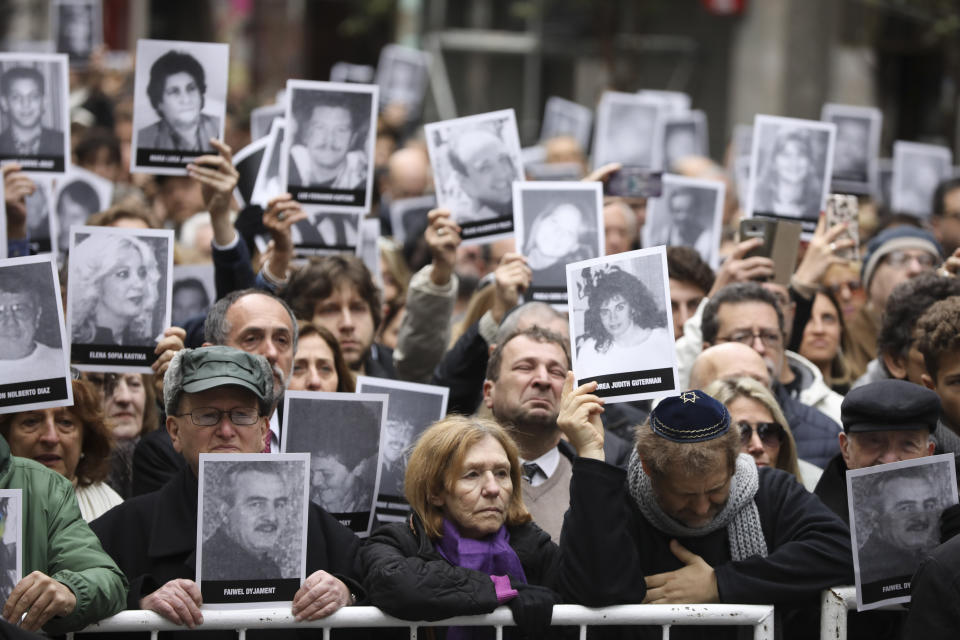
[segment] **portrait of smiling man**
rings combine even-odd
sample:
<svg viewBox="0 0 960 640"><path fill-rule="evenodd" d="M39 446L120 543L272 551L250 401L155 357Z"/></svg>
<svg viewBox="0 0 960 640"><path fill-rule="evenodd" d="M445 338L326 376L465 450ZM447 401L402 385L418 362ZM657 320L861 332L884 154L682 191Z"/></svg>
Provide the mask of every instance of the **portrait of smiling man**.
<svg viewBox="0 0 960 640"><path fill-rule="evenodd" d="M28 156L58 156L64 153L64 137L62 132L45 126L43 120L46 110L47 88L44 76L39 69L30 66L15 66L5 70L0 78L0 107L5 117L6 126L0 134L0 154L11 157Z"/></svg>

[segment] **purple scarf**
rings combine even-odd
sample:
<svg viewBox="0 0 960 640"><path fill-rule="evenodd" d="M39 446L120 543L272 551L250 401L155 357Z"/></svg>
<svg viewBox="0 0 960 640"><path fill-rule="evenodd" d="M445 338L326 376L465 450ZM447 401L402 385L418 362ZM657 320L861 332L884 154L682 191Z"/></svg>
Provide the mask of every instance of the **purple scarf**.
<svg viewBox="0 0 960 640"><path fill-rule="evenodd" d="M442 536L434 545L442 557L455 566L476 570L491 576L509 576L518 581L527 583L525 574L517 554L509 544L509 535L506 526L501 526L496 533L484 539L464 538L455 525L444 517L442 525ZM492 630L480 627L451 627L447 634L447 640L463 640L492 637ZM510 582L503 581L508 588Z"/></svg>

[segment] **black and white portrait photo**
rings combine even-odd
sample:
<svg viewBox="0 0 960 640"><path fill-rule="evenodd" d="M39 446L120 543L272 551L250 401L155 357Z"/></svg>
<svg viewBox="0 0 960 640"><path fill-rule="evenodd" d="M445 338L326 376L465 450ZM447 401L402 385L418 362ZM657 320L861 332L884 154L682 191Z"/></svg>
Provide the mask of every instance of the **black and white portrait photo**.
<svg viewBox="0 0 960 640"><path fill-rule="evenodd" d="M53 0L50 7L51 33L56 44L56 51L69 55L70 65L77 67L84 67L95 49L103 44L103 27L101 0Z"/></svg>
<svg viewBox="0 0 960 640"><path fill-rule="evenodd" d="M594 393L609 403L646 399L678 392L677 362L674 342L665 246L657 246L566 265L569 302L569 317L573 365L577 385L596 380L600 384Z"/></svg>
<svg viewBox="0 0 960 640"><path fill-rule="evenodd" d="M556 96L550 96L546 102L540 136L541 143L558 136L569 136L574 138L584 152L589 148L593 114L592 110L575 102Z"/></svg>
<svg viewBox="0 0 960 640"><path fill-rule="evenodd" d="M387 394L389 399L386 423L381 439L380 472L380 486L378 502L378 516L382 520L380 502L404 502L404 477L408 458L416 441L425 429L446 415L449 388L445 387L358 375L356 389L358 393Z"/></svg>
<svg viewBox="0 0 960 640"><path fill-rule="evenodd" d="M67 315L71 336L71 362L80 370L150 373L150 365L158 358L154 350L163 330L171 324L173 230L163 230L76 226L71 228Z"/></svg>
<svg viewBox="0 0 960 640"><path fill-rule="evenodd" d="M846 471L851 538L854 560L858 610L872 609L882 605L909 602L912 576L925 555L940 544L940 515L946 507L957 504L958 500L955 468L952 454L941 454Z"/></svg>
<svg viewBox="0 0 960 640"><path fill-rule="evenodd" d="M214 268L212 264L203 264L199 265L178 265L173 267L173 279L171 305L172 325L182 327L187 320L196 316L206 315L216 298L214 275Z"/></svg>
<svg viewBox="0 0 960 640"><path fill-rule="evenodd" d="M0 259L0 413L5 413L69 405L73 403L67 348L68 342L65 329L60 286L56 266L51 255Z"/></svg>
<svg viewBox="0 0 960 640"><path fill-rule="evenodd" d="M70 110L68 84L68 60L65 54L34 54L0 53L0 162L15 160L27 172L63 173L70 167L69 136Z"/></svg>
<svg viewBox="0 0 960 640"><path fill-rule="evenodd" d="M658 121L662 108L658 102L635 94L610 91L605 91L601 97L597 110L593 147L593 167L599 167L607 163L618 162L629 167L654 168L654 140Z"/></svg>
<svg viewBox="0 0 960 640"><path fill-rule="evenodd" d="M294 223L291 227L291 234L296 253L301 256L321 255L341 252L356 253L360 240L359 229L361 214L337 211L328 211L320 207L307 207L308 218Z"/></svg>
<svg viewBox="0 0 960 640"><path fill-rule="evenodd" d="M31 176L35 186L35 190L25 198L28 234L30 250L34 254L50 253L54 251L53 239L57 237L59 227L57 217L52 210L54 202L54 176L50 174L36 174Z"/></svg>
<svg viewBox="0 0 960 640"><path fill-rule="evenodd" d="M382 109L392 104L402 106L405 112L406 120L414 120L419 117L425 97L429 82L430 55L420 50L395 44L388 44L381 50L376 71L376 82L380 89L379 100Z"/></svg>
<svg viewBox="0 0 960 640"><path fill-rule="evenodd" d="M251 140L257 140L269 134L273 121L279 118L283 118L286 109L284 104L273 104L254 108L250 114L250 120Z"/></svg>
<svg viewBox="0 0 960 640"><path fill-rule="evenodd" d="M676 115L685 113L690 111L692 103L691 96L686 93L677 91L653 89L640 89L635 94L646 101L659 104L665 114Z"/></svg>
<svg viewBox="0 0 960 640"><path fill-rule="evenodd" d="M388 207L391 226L392 236L397 243L402 245L409 239L414 240L424 233L428 225L428 213L437 206L436 196L432 194L413 198L405 198L390 201Z"/></svg>
<svg viewBox="0 0 960 640"><path fill-rule="evenodd" d="M281 180L281 160L283 153L283 145L286 129L286 124L282 117L272 121L270 132L266 138L267 142L258 168L249 203L266 208L269 200L285 192Z"/></svg>
<svg viewBox="0 0 960 640"><path fill-rule="evenodd" d="M833 123L836 127L836 140L833 158L832 181L831 192L868 195L874 192L877 176L877 165L882 127L882 113L878 108L828 103L823 105L821 116L822 121Z"/></svg>
<svg viewBox="0 0 960 640"><path fill-rule="evenodd" d="M233 164L238 173L237 185L235 189L235 196L238 200L241 208L251 204L258 175L265 155L265 151L270 141L268 137L264 136L248 144L233 155Z"/></svg>
<svg viewBox="0 0 960 640"><path fill-rule="evenodd" d="M664 171L675 171L678 161L685 157L696 156L708 156L708 142L707 121L705 113L698 110L677 114L666 115L659 120L655 137L654 154L655 152L654 167Z"/></svg>
<svg viewBox="0 0 960 640"><path fill-rule="evenodd" d="M0 554L0 598L6 603L14 588L21 579L22 575L22 489L1 489L0 494Z"/></svg>
<svg viewBox="0 0 960 640"><path fill-rule="evenodd" d="M284 396L282 447L283 452L310 453L310 500L322 507L353 531L369 533L372 526L374 503L379 488L379 458L381 438L388 410L388 396L383 394L288 391Z"/></svg>
<svg viewBox="0 0 960 640"><path fill-rule="evenodd" d="M532 274L530 285L524 293L525 299L551 304L562 311L567 309L566 264L598 257L604 254L605 243L602 207L602 185L598 182L514 182L516 247L525 257Z"/></svg>
<svg viewBox="0 0 960 640"><path fill-rule="evenodd" d="M134 88L133 136L131 154L131 172L173 175L186 175L186 167L196 156L216 152L209 139L223 139L225 120L229 48L228 44L156 40L138 40Z"/></svg>
<svg viewBox="0 0 960 640"><path fill-rule="evenodd" d="M113 183L90 171L74 166L65 176L56 180L53 199L57 232L57 252L62 255L69 250L69 231L73 225L84 225L90 216L108 208L112 200L114 188Z"/></svg>
<svg viewBox="0 0 960 640"><path fill-rule="evenodd" d="M377 86L294 80L287 81L286 131L280 165L281 182L295 199L306 204L323 205L326 209L357 212L369 209L372 195L373 157L378 90Z"/></svg>
<svg viewBox="0 0 960 640"><path fill-rule="evenodd" d="M514 110L509 109L428 124L424 126L439 206L451 210L453 218L460 226L464 244L487 242L513 233L512 182L523 179L521 151Z"/></svg>
<svg viewBox="0 0 960 640"><path fill-rule="evenodd" d="M306 550L309 454L231 454L200 454L196 575L204 605L216 608L232 608L251 603L290 602L306 575Z"/></svg>
<svg viewBox="0 0 960 640"><path fill-rule="evenodd" d="M824 208L830 185L836 127L831 123L763 115L757 115L755 119L750 171L750 183L746 213L748 217L759 215L802 222L805 233L812 233L820 213Z"/></svg>
<svg viewBox="0 0 960 640"><path fill-rule="evenodd" d="M662 193L660 197L649 199L647 205L647 218L642 230L644 247L650 247L658 245L673 246L685 246L695 248L705 262L715 269L719 266L719 249L726 185L723 181L691 178L664 173Z"/></svg>
<svg viewBox="0 0 960 640"><path fill-rule="evenodd" d="M893 146L893 170L890 197L890 208L892 212L908 214L926 219L932 214L933 195L938 184L952 175L952 151L943 146L902 141L897 140Z"/></svg>

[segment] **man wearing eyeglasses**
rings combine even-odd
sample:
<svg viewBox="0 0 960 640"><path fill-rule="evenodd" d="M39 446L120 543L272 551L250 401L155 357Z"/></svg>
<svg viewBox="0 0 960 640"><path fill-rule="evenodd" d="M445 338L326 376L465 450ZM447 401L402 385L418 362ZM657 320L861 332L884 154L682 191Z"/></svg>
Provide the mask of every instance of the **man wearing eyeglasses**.
<svg viewBox="0 0 960 640"><path fill-rule="evenodd" d="M41 321L41 308L37 293L38 287L33 278L25 277L22 270L4 270L0 275L0 385L29 380L45 380L64 376L65 370L63 349L50 346L37 341L36 337Z"/></svg>
<svg viewBox="0 0 960 640"><path fill-rule="evenodd" d="M861 281L867 292L867 301L848 324L849 345L845 352L847 364L855 376L861 376L866 370L867 364L877 356L877 341L881 326L881 317L888 298L896 286L922 273L933 270L943 259L941 247L931 233L922 229L906 226L887 228L876 236L868 243L861 270Z"/></svg>
<svg viewBox="0 0 960 640"><path fill-rule="evenodd" d="M261 453L274 398L275 381L272 367L265 357L223 346L181 350L173 357L164 379L164 402L167 414L166 425L175 449L187 463L161 490L131 499L90 524L100 541L131 581L126 608L152 610L174 623L193 628L203 623L201 595L195 579L198 484L197 473L201 453ZM301 620L319 619L356 600L358 571L353 564L360 541L319 506L312 503L308 515L308 577L293 599L292 614Z"/></svg>

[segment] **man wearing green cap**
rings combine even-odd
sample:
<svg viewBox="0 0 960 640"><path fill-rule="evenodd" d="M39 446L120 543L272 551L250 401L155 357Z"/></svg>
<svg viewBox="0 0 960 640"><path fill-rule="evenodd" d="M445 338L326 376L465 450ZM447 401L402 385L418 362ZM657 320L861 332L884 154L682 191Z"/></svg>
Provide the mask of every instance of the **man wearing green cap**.
<svg viewBox="0 0 960 640"><path fill-rule="evenodd" d="M573 375L568 373L557 424L582 455L574 461L569 510L564 521L561 545L565 560L564 587L570 597L590 607L639 602L661 604L708 603L776 604L778 614L816 603L820 589L853 581L848 527L790 474L771 468L758 469L751 457L740 453L740 432L730 428L730 416L723 404L696 389L660 401L647 422L637 428L636 447L626 472L603 462L602 400L593 395L595 381L573 390ZM683 637L736 637L736 629L684 628Z"/></svg>
<svg viewBox="0 0 960 640"><path fill-rule="evenodd" d="M203 623L200 592L195 580L195 566L199 456L204 453L261 453L274 397L273 371L266 358L222 345L186 350L176 353L164 378L164 400L167 416L166 425L175 449L187 463L161 490L128 500L91 524L104 546L130 580L127 608L151 610L178 624L192 628ZM355 594L360 592L354 560L360 541L316 504L311 503L308 515L307 564L308 576L294 598L291 611L299 620L319 619L356 600Z"/></svg>

